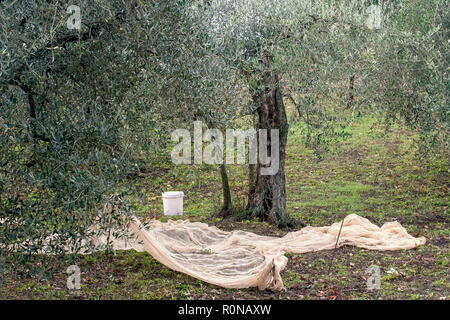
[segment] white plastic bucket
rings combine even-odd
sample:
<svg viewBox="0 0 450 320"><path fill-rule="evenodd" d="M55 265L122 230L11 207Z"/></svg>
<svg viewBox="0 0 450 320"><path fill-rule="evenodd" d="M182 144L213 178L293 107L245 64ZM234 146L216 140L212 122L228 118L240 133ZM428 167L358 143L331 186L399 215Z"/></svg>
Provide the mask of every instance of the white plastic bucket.
<svg viewBox="0 0 450 320"><path fill-rule="evenodd" d="M162 195L164 210L164 215L182 215L183 213L183 199L184 193L181 191L171 191L167 192L164 192Z"/></svg>

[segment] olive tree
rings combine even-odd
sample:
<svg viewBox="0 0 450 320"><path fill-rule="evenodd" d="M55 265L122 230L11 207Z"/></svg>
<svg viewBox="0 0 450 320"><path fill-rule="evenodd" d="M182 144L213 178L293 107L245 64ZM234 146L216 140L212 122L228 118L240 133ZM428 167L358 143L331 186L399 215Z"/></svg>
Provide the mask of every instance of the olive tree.
<svg viewBox="0 0 450 320"><path fill-rule="evenodd" d="M158 103L171 97L170 91L183 77L170 72L180 63L177 50L184 37L178 33L177 24L183 12L183 2L171 3L164 1L77 1L77 7L70 1L31 1L2 1L0 5L0 53L0 195L2 200L0 206L0 236L2 245L14 246L17 251L34 252L43 248L43 242L51 244L45 248L52 252L79 251L82 240L93 237L91 226L95 223L100 226L95 235L123 229L132 211L126 203L126 190L123 183L128 174L136 170L140 153L159 150L154 144L156 132L165 125L160 121L165 111Z"/></svg>
<svg viewBox="0 0 450 320"><path fill-rule="evenodd" d="M212 1L202 12L203 23L209 27L208 45L211 49L211 54L218 56L239 71L238 76L244 79L250 100L249 113L257 113L257 129L277 130L279 135L277 141L273 141L271 136L267 133L267 155L271 155L272 144L277 143L279 150L279 162L278 171L271 175L261 174L262 169L272 165L258 163L255 168L255 179L250 189L248 208L250 214L280 225L287 225L291 220L287 214L286 205L285 174L284 169L286 153L286 145L289 126L287 120L284 100L286 93L300 88L304 91L299 94L305 94L306 89L315 79L308 76L316 71L322 72L322 84L325 76L329 76L333 68L345 69L350 60L348 56L361 42L353 41L350 33L362 33L363 20L361 15L345 8L343 4L335 5L322 1ZM314 63L320 67L308 65L313 59L321 60ZM305 74L299 74L299 70L305 70ZM313 49L322 51L318 55ZM356 31L350 27L356 26Z"/></svg>
<svg viewBox="0 0 450 320"><path fill-rule="evenodd" d="M278 1L235 1L215 0L196 7L192 6L189 14L197 16L199 22L208 28L208 37L202 39L209 50L209 54L220 58L239 72L235 74L245 82L249 100L248 114L257 114L257 128L267 130L276 129L279 133L279 169L274 175L263 175L260 170L271 165L258 163L252 181L247 207L251 215L266 219L280 225L287 225L291 220L287 213L284 168L286 153L286 144L289 126L286 118L285 101L290 101L295 105L305 126L305 141L316 148L318 157L327 145L347 135L345 128L357 110L383 115L387 119L406 120L406 123L426 134L433 134L445 140L448 130L446 95L448 84L448 74L445 65L448 43L444 38L448 35L444 1L438 1L433 4L410 0L389 2L377 1L316 1L300 0ZM269 136L266 153L270 155L272 141ZM427 18L419 24L414 23L423 15Z"/></svg>

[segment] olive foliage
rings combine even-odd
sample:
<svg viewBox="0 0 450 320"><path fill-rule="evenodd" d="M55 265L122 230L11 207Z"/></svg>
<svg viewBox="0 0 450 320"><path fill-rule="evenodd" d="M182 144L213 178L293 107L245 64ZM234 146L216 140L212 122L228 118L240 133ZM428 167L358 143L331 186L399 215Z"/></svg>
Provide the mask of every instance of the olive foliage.
<svg viewBox="0 0 450 320"><path fill-rule="evenodd" d="M50 235L59 234L47 249L52 252L62 252L67 244L75 251L80 250L81 240L100 234L123 229L133 211L127 203L126 177L138 169L143 161L153 161L170 150L170 131L180 127L192 127L192 121L202 120L206 126L224 129L242 125L242 116L253 116L260 106L252 99L252 92L269 89L262 80L261 71L276 74L283 99L297 108L297 120L304 129L304 142L314 147L320 157L330 144L346 135L345 127L357 113L378 115L389 123L401 122L418 131L427 147L448 150L448 36L449 16L446 1L399 0L395 1L309 0L217 0L207 1L185 0L82 0L75 3L81 10L81 28L69 29L67 21L73 12L67 10L73 1L31 0L16 1L10 0L0 4L0 242L25 252L36 252ZM264 54L272 56L269 68L263 60ZM97 231L89 229L96 221L101 227Z"/></svg>

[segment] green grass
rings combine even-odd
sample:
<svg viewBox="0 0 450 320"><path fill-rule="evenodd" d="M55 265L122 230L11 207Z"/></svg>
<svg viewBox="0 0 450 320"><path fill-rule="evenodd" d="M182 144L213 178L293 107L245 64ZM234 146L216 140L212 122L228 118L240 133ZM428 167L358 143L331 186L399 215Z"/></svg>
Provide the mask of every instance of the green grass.
<svg viewBox="0 0 450 320"><path fill-rule="evenodd" d="M329 225L352 213L363 216L380 225L388 221L399 220L413 236L425 236L428 244L417 249L388 252L370 251L352 247L341 248L336 252L330 274L331 251L325 251L308 253L300 255L288 254L289 262L282 275L288 290L284 292L261 292L256 289L234 290L219 288L166 268L146 253L138 253L133 250L110 255L101 252L77 258L77 263L83 271L81 292L75 295L65 288L67 266L64 260L53 257L41 257L46 267L52 266L48 277L33 278L18 275L18 270L6 272L0 291L0 298L53 299L198 299L202 298L293 299L437 299L450 296L448 265L450 254L448 243L449 238L448 193L449 171L446 157L421 160L417 157L416 136L404 128L394 127L388 132L371 118L362 118L349 128L352 137L334 146L321 162L317 161L313 152L300 143L300 128L292 123L288 142L286 166L287 192L287 208L290 214L308 225L317 226ZM221 182L217 167L206 165L193 166L186 165L174 166L167 160L128 182L133 187L129 197L138 215L144 218L157 218L166 221L168 217L162 217L162 191L181 190L185 193L185 215L179 218L205 222L229 229L238 228L262 233L283 234L264 222L253 220L228 222L215 216L221 205ZM247 166L227 166L232 192L233 203L238 213L245 207L248 179ZM382 273L382 290L368 291L365 284L367 267L374 264L380 266ZM391 268L397 270L399 275L386 273Z"/></svg>

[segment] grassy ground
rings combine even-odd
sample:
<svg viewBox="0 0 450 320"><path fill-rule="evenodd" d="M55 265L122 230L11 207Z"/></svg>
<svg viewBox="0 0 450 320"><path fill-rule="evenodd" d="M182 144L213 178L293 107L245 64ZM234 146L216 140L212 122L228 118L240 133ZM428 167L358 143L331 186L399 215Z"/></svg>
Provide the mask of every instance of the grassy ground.
<svg viewBox="0 0 450 320"><path fill-rule="evenodd" d="M423 246L412 250L377 252L347 246L333 251L323 251L298 255L288 253L289 263L282 275L287 290L283 292L260 291L256 289L234 290L220 288L167 269L148 254L132 251L118 252L114 255L99 252L95 254L77 258L76 262L81 270L81 291L69 292L66 288L68 262L56 257L34 257L35 261L20 267L14 272L6 271L0 286L0 298L55 299L224 299L450 299L449 265L449 218L448 214L449 176L448 162L444 160L418 160L413 134L402 128L394 128L389 133L369 119L360 119L351 126L352 137L337 146L318 164L312 151L299 144L300 131L293 124L288 142L286 170L288 199L287 206L290 213L306 225L319 226L328 225L351 213L360 215L379 225L397 219L413 236L425 236L428 242ZM216 168L209 166L172 166L168 163L149 167L128 181L135 189L130 196L139 215L150 218L160 217L162 210L161 192L169 190L184 190L185 197L185 218L215 225L224 230L241 229L261 234L282 236L290 230L279 230L265 223L254 220L238 221L233 218L222 220L214 215L220 208L221 197L219 176ZM233 194L233 200L238 212L245 205L247 186L247 166L228 166ZM365 282L370 275L366 270L372 265L379 266L381 271L381 290L369 290ZM27 268L33 265L43 267L41 275L27 272Z"/></svg>

